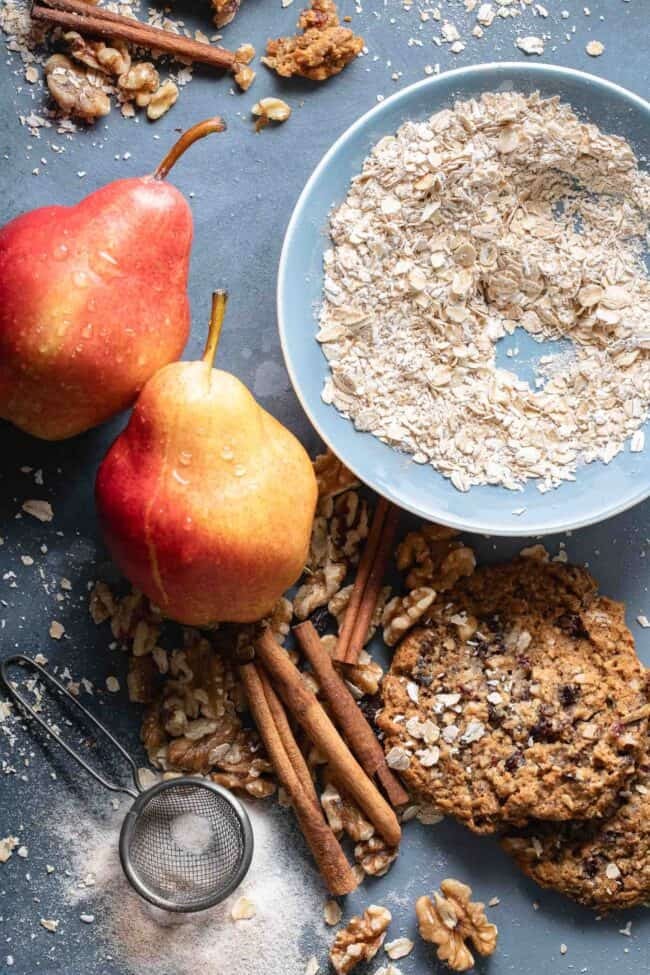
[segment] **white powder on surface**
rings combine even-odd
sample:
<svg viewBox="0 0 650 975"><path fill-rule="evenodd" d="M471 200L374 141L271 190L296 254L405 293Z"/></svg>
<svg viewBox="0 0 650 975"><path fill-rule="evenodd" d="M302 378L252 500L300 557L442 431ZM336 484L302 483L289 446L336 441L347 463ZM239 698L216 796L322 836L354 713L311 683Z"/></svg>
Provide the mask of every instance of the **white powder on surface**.
<svg viewBox="0 0 650 975"><path fill-rule="evenodd" d="M321 916L325 890L298 836L290 814L275 805L247 803L254 833L255 846L251 868L242 885L225 902L208 911L187 915L166 913L146 903L131 889L122 872L118 854L119 830L128 807L126 801L104 817L80 808L71 809L69 800L54 819L54 830L62 845L62 859L70 858L64 895L68 905L77 905L95 915L94 933L127 970L143 975L155 971L156 975L196 975L197 970L216 975L257 975L262 970L290 975L302 975L310 955L325 959L330 938ZM256 916L242 925L230 917L235 901L244 895L255 904Z"/></svg>
<svg viewBox="0 0 650 975"><path fill-rule="evenodd" d="M199 856L207 852L214 840L214 834L209 820L205 817L198 814L189 812L175 817L170 825L170 831L173 842L181 851Z"/></svg>

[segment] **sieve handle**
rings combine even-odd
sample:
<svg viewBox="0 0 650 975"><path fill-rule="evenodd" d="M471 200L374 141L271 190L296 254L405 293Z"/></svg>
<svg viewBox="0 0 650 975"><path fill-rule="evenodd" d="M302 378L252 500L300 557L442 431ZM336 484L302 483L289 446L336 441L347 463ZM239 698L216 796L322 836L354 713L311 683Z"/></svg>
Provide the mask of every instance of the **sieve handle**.
<svg viewBox="0 0 650 975"><path fill-rule="evenodd" d="M76 698L56 677L47 671L33 659L23 654L16 654L0 661L0 678L10 696L35 720L48 736L52 738L89 774L98 782L110 791L126 793L134 799L144 790L140 780L138 769L133 759L107 728L88 710ZM128 762L136 790L110 781L88 763L85 758L58 734L35 709L10 680L7 668L12 666L19 666L36 671L44 683L53 687L78 709L91 724L100 731L113 747Z"/></svg>

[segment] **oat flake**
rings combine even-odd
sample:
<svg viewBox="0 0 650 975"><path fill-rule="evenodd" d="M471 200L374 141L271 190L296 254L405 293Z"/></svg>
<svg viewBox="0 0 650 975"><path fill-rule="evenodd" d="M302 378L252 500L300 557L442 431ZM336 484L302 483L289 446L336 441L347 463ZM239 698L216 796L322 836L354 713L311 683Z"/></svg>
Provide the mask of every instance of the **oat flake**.
<svg viewBox="0 0 650 975"><path fill-rule="evenodd" d="M516 489L533 477L542 491L574 478L579 462L611 461L646 420L650 403L650 284L643 260L650 191L650 176L640 171L629 144L581 121L561 101L506 92L461 102L423 122L409 122L377 144L329 224L333 245L325 255L324 301L320 317L320 338L331 372L322 396L363 430L433 466L463 492L475 484L494 484ZM574 349L568 354L542 356L536 388L495 364L495 344L519 325L537 340L569 338Z"/></svg>

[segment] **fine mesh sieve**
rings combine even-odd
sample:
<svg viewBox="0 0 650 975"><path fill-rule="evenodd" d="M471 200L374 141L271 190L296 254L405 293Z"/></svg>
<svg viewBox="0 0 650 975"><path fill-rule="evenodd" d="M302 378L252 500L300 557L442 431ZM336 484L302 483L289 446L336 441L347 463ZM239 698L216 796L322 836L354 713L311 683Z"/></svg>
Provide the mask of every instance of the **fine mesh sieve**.
<svg viewBox="0 0 650 975"><path fill-rule="evenodd" d="M119 844L120 858L126 877L136 892L151 903L167 911L190 912L207 909L229 896L242 881L250 865L253 849L253 834L249 818L242 804L227 790L207 780L183 777L163 781L148 789L143 788L135 762L113 735L52 675L26 655L15 655L0 662L0 677L12 698L97 781L111 791L125 793L135 800L122 825ZM43 682L53 688L84 715L129 765L135 789L111 781L86 761L45 719L20 692L8 675L11 665L36 671Z"/></svg>

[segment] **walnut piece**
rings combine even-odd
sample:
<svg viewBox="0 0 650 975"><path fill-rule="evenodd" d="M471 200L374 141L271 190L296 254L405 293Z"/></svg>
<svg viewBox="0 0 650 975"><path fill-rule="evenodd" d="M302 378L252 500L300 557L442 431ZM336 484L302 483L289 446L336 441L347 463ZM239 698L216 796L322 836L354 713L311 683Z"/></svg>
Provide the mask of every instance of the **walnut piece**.
<svg viewBox="0 0 650 975"><path fill-rule="evenodd" d="M122 96L128 99L134 100L139 107L146 107L149 103L154 92L158 90L160 84L159 75L152 62L137 62L132 65L129 70L118 78L118 87Z"/></svg>
<svg viewBox="0 0 650 975"><path fill-rule="evenodd" d="M359 696L377 694L383 677L383 669L366 651L362 651L359 656L359 662L354 665L339 664L339 671L346 681L359 691Z"/></svg>
<svg viewBox="0 0 650 975"><path fill-rule="evenodd" d="M213 17L216 28L221 28L229 24L234 18L238 12L241 4L241 0L211 0L214 13Z"/></svg>
<svg viewBox="0 0 650 975"><path fill-rule="evenodd" d="M386 908L371 904L361 916L356 916L351 919L346 927L337 932L331 947L329 956L332 966L338 975L347 975L357 964L373 959L383 943L388 926L391 920L391 914Z"/></svg>
<svg viewBox="0 0 650 975"><path fill-rule="evenodd" d="M248 64L235 61L232 71L235 82L242 91L247 91L252 85L256 76L255 72Z"/></svg>
<svg viewBox="0 0 650 975"><path fill-rule="evenodd" d="M262 62L281 76L290 77L297 75L316 81L322 81L338 73L360 53L364 45L364 40L347 28L341 27L336 5L332 0L312 0L311 8L301 14L298 26L304 32L300 35L270 40L267 45L267 56L262 58Z"/></svg>
<svg viewBox="0 0 650 975"><path fill-rule="evenodd" d="M155 121L164 115L177 101L179 94L179 90L176 84L168 78L151 96L147 106L147 116L151 121Z"/></svg>
<svg viewBox="0 0 650 975"><path fill-rule="evenodd" d="M130 657L127 679L127 685L129 700L136 703L145 704L150 704L154 699L157 687L158 670L151 656Z"/></svg>
<svg viewBox="0 0 650 975"><path fill-rule="evenodd" d="M128 47L123 41L115 40L108 45L102 41L90 41L74 30L64 34L63 38L67 45L71 57L75 60L94 70L118 76L123 74L129 70L131 63L131 57Z"/></svg>
<svg viewBox="0 0 650 975"><path fill-rule="evenodd" d="M59 107L67 114L74 115L88 121L105 116L110 112L111 104L108 96L103 90L104 76L75 64L66 55L54 54L45 62L45 75L49 91Z"/></svg>
<svg viewBox="0 0 650 975"><path fill-rule="evenodd" d="M346 574L346 565L341 563L327 562L324 567L311 575L307 579L299 588L294 598L294 613L299 620L306 620L317 607L326 605L339 589Z"/></svg>
<svg viewBox="0 0 650 975"><path fill-rule="evenodd" d="M489 956L495 951L497 940L497 927L488 921L482 903L470 901L472 891L470 887L454 879L445 879L440 886L441 894L435 892L432 898L425 896L420 897L415 905L420 935L426 941L437 945L437 957L455 971L465 972L474 966L474 958L466 943L470 942L481 956Z"/></svg>
<svg viewBox="0 0 650 975"><path fill-rule="evenodd" d="M394 597L386 605L382 618L384 640L388 646L394 646L404 634L423 618L436 597L436 591L427 587L414 589L402 597Z"/></svg>
<svg viewBox="0 0 650 975"><path fill-rule="evenodd" d="M281 597L272 609L271 614L267 617L266 622L274 637L281 643L288 634L293 616L293 605L291 601L285 597Z"/></svg>
<svg viewBox="0 0 650 975"><path fill-rule="evenodd" d="M332 561L345 561L349 564L357 564L359 560L361 545L368 535L369 529L369 519L368 506L365 500L360 499L358 492L353 490L348 490L334 498L332 504L332 512L329 519L328 532Z"/></svg>
<svg viewBox="0 0 650 975"><path fill-rule="evenodd" d="M406 585L410 590L425 586L441 592L450 588L463 576L471 575L474 570L476 562L473 550L454 539L456 530L433 524L423 524L418 532L410 532L399 545L396 552L397 567L402 572L410 570L406 578Z"/></svg>
<svg viewBox="0 0 650 975"><path fill-rule="evenodd" d="M313 466L317 481L319 499L330 498L351 488L359 487L359 482L355 476L329 449L326 452L317 456L313 462Z"/></svg>
<svg viewBox="0 0 650 975"><path fill-rule="evenodd" d="M93 587L90 594L90 600L89 607L91 617L96 624L103 623L114 615L117 605L112 592L106 583L99 581Z"/></svg>
<svg viewBox="0 0 650 975"><path fill-rule="evenodd" d="M346 797L342 797L339 791L332 783L328 783L321 795L321 802L328 824L338 838L345 832L356 843L367 841L374 835L374 827L364 816L356 804Z"/></svg>
<svg viewBox="0 0 650 975"><path fill-rule="evenodd" d="M398 855L398 848L389 847L381 837L374 835L367 840L356 845L354 851L355 861L363 868L365 875L378 876L384 876Z"/></svg>

